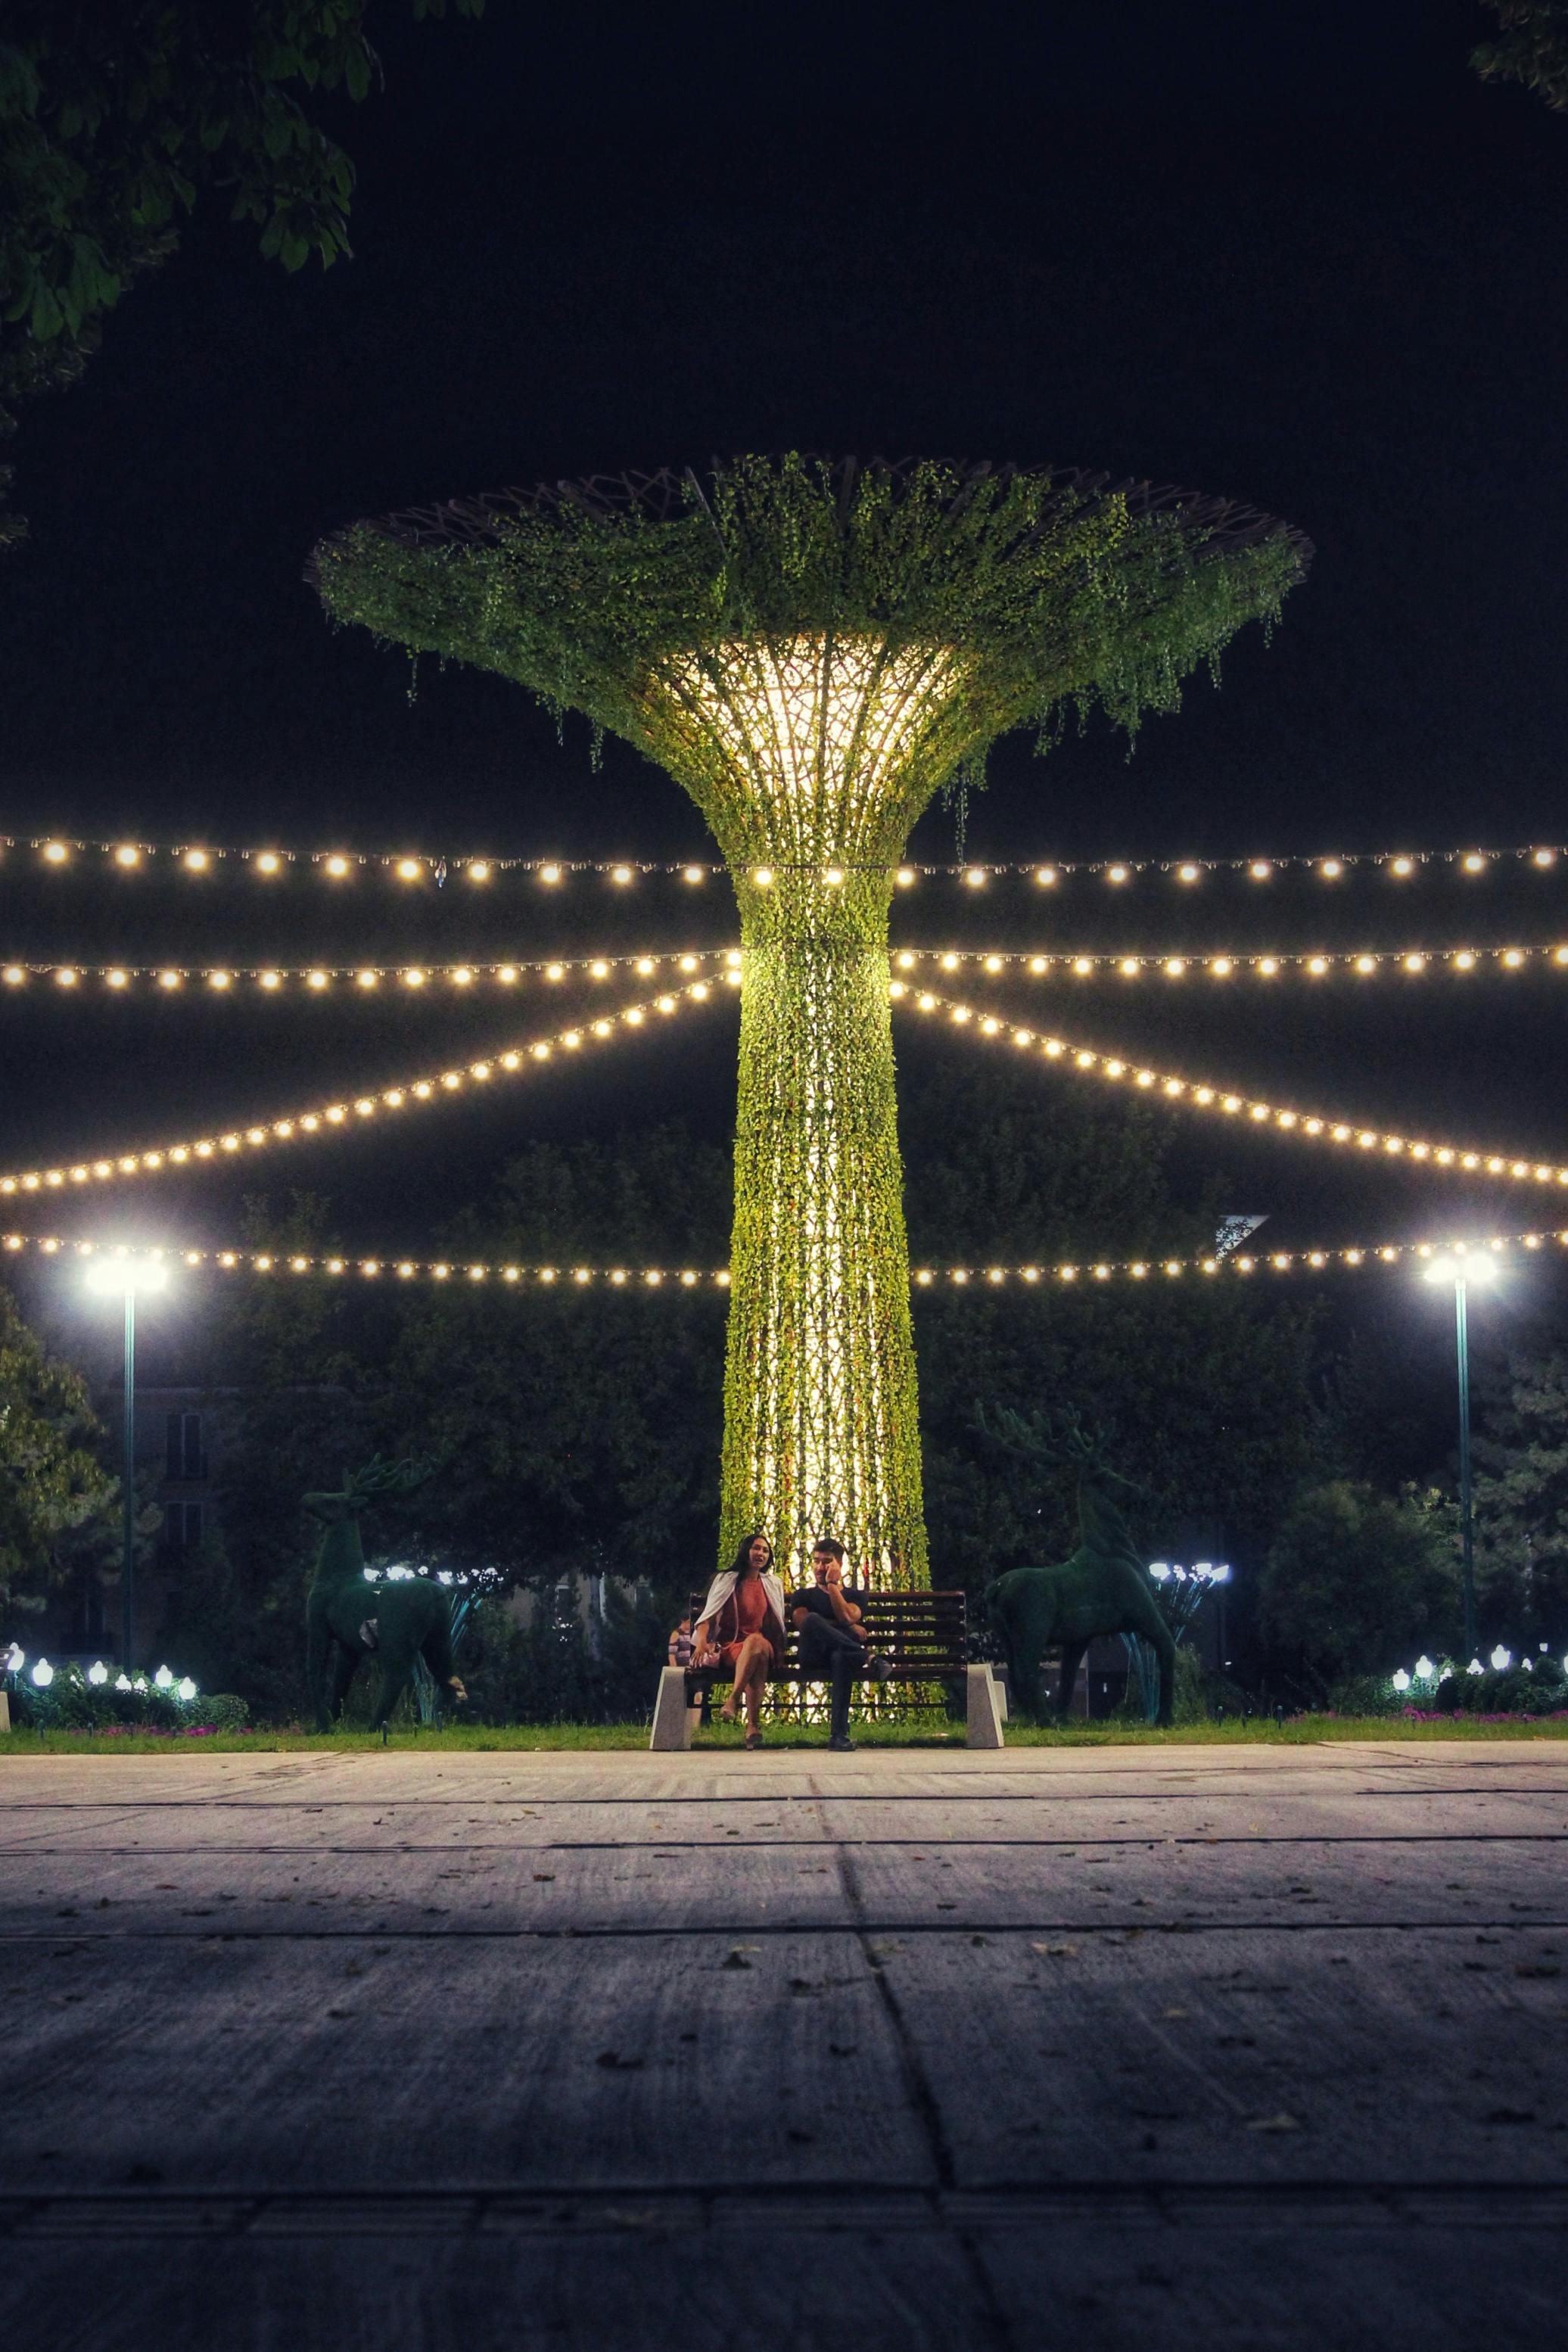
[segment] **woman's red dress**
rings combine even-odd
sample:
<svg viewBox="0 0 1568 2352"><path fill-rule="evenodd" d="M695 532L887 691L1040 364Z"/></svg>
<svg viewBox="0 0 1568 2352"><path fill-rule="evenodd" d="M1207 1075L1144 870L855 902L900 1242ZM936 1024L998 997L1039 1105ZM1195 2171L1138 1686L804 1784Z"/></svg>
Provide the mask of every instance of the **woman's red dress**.
<svg viewBox="0 0 1568 2352"><path fill-rule="evenodd" d="M737 1662L745 1637L767 1631L768 1600L760 1578L752 1575L739 1581L719 1615L716 1630L731 1637L720 1643L718 1655L731 1669Z"/></svg>

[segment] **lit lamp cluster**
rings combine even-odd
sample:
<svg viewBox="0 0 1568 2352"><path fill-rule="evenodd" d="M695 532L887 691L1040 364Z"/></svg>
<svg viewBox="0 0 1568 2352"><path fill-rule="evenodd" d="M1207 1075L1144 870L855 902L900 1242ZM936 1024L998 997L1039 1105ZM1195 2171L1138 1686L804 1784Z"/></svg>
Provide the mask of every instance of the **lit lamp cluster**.
<svg viewBox="0 0 1568 2352"><path fill-rule="evenodd" d="M557 1051L571 1055L586 1046L633 1032L674 1014L686 1004L705 1003L713 992L706 980L699 980L661 995L458 1067L411 1079L397 1086L270 1121L139 1151L107 1154L58 1168L0 1175L0 1195L29 1194L97 1183L124 1177L222 1161L272 1144L345 1131L388 1110L395 1113L462 1093L470 1083L483 1087L497 1076L511 1076L551 1060ZM722 977L732 986L740 986L740 971L731 967Z"/></svg>
<svg viewBox="0 0 1568 2352"><path fill-rule="evenodd" d="M1466 1174L1481 1174L1510 1181L1568 1186L1568 1167L1510 1154L1488 1153L1458 1144L1411 1139L1331 1116L1278 1107L1210 1082L1193 1081L1143 1065L1136 1058L1110 1055L987 1014L931 991L911 992L907 983L895 980L889 987L893 999L926 1015L943 1013L951 1024L989 1041L1008 1041L1018 1049L1043 1056L1063 1071L1093 1076L1178 1104L1308 1140Z"/></svg>
<svg viewBox="0 0 1568 2352"><path fill-rule="evenodd" d="M647 979L665 966L692 975L726 952L718 949L653 955L635 954L441 965L208 966L12 962L0 967L0 986L17 991L39 980L68 992L92 982L120 992L148 980L171 995L193 984L220 995L253 987L269 994L300 986L317 997L345 982L369 993L387 983L416 995L428 990L467 990L485 982L510 989L532 976L555 985L580 975L602 982L616 970L627 969ZM738 967L741 951L732 950L724 960Z"/></svg>
<svg viewBox="0 0 1568 2352"><path fill-rule="evenodd" d="M1438 1685L1460 1672L1458 1663L1447 1659L1439 1663L1424 1654L1418 1658L1411 1669L1397 1668L1390 1678L1393 1689L1401 1696L1412 1690L1435 1694ZM1497 1672L1505 1672L1515 1664L1514 1653L1500 1642L1490 1652L1484 1664L1480 1655L1473 1655L1464 1670L1468 1676L1480 1676L1489 1667ZM1535 1672L1541 1659L1549 1656L1549 1643L1540 1641L1536 1660L1522 1653L1518 1661L1521 1672ZM1562 1673L1568 1678L1568 1654L1562 1659Z"/></svg>
<svg viewBox="0 0 1568 2352"><path fill-rule="evenodd" d="M4 1657L4 1671L15 1678L20 1678L26 1668L27 1679L40 1691L49 1691L61 1675L75 1676L96 1689L111 1685L119 1694L145 1695L151 1687L187 1705L198 1696L198 1685L190 1676L177 1678L166 1664L160 1665L150 1678L142 1673L132 1675L123 1670L117 1674L100 1660L91 1664L82 1675L77 1667L57 1668L42 1654L27 1668L26 1653L14 1642Z"/></svg>
<svg viewBox="0 0 1568 2352"><path fill-rule="evenodd" d="M426 1580L456 1591L487 1591L504 1581L501 1571L489 1568L465 1570L435 1570L423 1563L393 1563L384 1566L367 1565L363 1571L367 1582Z"/></svg>

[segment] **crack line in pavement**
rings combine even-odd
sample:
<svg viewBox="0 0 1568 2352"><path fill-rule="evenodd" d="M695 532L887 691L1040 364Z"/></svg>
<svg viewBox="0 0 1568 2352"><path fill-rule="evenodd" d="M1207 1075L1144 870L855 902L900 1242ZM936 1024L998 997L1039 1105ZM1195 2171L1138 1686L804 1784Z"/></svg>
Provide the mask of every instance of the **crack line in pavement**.
<svg viewBox="0 0 1568 2352"><path fill-rule="evenodd" d="M1203 1919L1135 1923L1122 1919L1020 1921L984 1918L934 1922L898 1918L857 1924L841 1920L783 1922L749 1919L735 1923L508 1927L419 1928L384 1925L231 1929L124 1928L0 1929L0 1949L8 1945L341 1941L382 1937L401 1940L563 1940L832 1936L1084 1935L1130 1938L1213 1934L1348 1935L1383 1933L1471 1936L1476 1933L1568 1932L1568 1920L1547 1918L1248 1920Z"/></svg>
<svg viewBox="0 0 1568 2352"><path fill-rule="evenodd" d="M659 1794L536 1794L502 1798L478 1792L461 1795L391 1794L361 1798L321 1795L312 1810L409 1806L441 1807L479 1803L499 1811L602 1806L661 1810L682 1805L875 1803L886 1805L986 1803L1066 1802L1079 1805L1194 1803L1321 1802L1366 1797L1405 1802L1458 1797L1530 1797L1560 1801L1568 1792L1568 1783L1412 1786L1328 1791L1289 1787L1215 1788L1210 1780L1197 1779L1181 1789L1124 1789L1110 1791L1063 1789L1058 1781L1041 1779L1026 1789L997 1788L994 1776L982 1790L833 1789L816 1795L807 1790L757 1791L756 1775L747 1774L748 1790L743 1798L714 1791ZM290 1798L240 1798L219 1795L173 1798L153 1795L131 1799L8 1799L7 1812L74 1811L295 1811Z"/></svg>
<svg viewBox="0 0 1568 2352"><path fill-rule="evenodd" d="M732 2180L629 2186L486 2186L296 2190L143 2188L0 2194L0 2236L29 2240L149 2231L158 2240L186 2233L200 2236L399 2234L467 2234L515 2229L563 2234L688 2231L841 2231L846 2198L878 2229L1016 2229L1031 2221L1150 2222L1162 2227L1278 2225L1284 2220L1343 2226L1347 2219L1447 2226L1562 2226L1568 2214L1568 2188L1529 2179L1358 2181L1310 2178L1291 2180L1085 2179L1072 2184L1003 2181L980 2189L944 2191L894 2182L795 2182L783 2200L737 2188Z"/></svg>
<svg viewBox="0 0 1568 2352"><path fill-rule="evenodd" d="M854 1932L891 2032L910 2106L926 2139L930 2159L941 2189L951 2193L957 2182L956 2166L939 2101L924 2066L917 2044L879 1957L872 1949L854 1862L843 1843L835 1840L833 1848L844 1899L857 1923ZM976 2293L986 2333L994 2343L1005 2348L1013 2342L1013 2332L983 2254L971 2231L960 2228L954 2234ZM828 1827L819 1802L816 1815L825 1833Z"/></svg>
<svg viewBox="0 0 1568 2352"><path fill-rule="evenodd" d="M826 1844L867 1850L930 1846L967 1853L991 1851L1074 1852L1080 1846L1159 1852L1175 1848L1288 1846L1293 1847L1556 1845L1568 1843L1568 1832L1378 1833L1362 1836L1324 1834L1238 1836L1197 1834L1160 1837L957 1837L937 1833L930 1836L726 1837L722 1851L820 1851ZM149 1845L42 1847L32 1843L0 1845L0 1858L36 1859L124 1858L151 1859L199 1854L224 1857L378 1856L474 1853L647 1853L648 1838L616 1840L522 1840L493 1845L473 1841L375 1844L190 1843L163 1847ZM696 1853L721 1851L716 1841L660 1837L656 1843Z"/></svg>

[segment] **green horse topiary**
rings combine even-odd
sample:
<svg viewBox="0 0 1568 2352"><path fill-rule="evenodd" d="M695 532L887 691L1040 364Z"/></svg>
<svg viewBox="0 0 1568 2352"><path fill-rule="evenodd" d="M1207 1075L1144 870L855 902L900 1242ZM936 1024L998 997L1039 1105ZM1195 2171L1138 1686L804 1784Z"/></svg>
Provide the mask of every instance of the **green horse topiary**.
<svg viewBox="0 0 1568 2352"><path fill-rule="evenodd" d="M1112 1485L1131 1490L1136 1483L1107 1468L1098 1444L1070 1421L1059 1441L1042 1426L1003 1409L988 1425L983 1412L976 1413L979 1429L999 1444L1039 1465L1067 1457L1077 1464L1079 1547L1068 1560L1053 1566L1025 1566L1004 1574L989 1588L990 1611L1005 1645L1011 1695L1038 1722L1049 1714L1040 1672L1046 1649L1060 1644L1061 1666L1057 1714L1066 1719L1083 1654L1095 1637L1134 1633L1150 1643L1159 1660L1160 1695L1156 1723L1168 1727L1173 1719L1175 1640L1159 1608L1146 1567L1133 1543L1123 1514L1108 1490Z"/></svg>
<svg viewBox="0 0 1568 2352"><path fill-rule="evenodd" d="M325 1731L338 1719L360 1664L374 1656L380 1662L380 1686L371 1728L381 1729L415 1676L416 1660L422 1657L437 1686L460 1705L468 1695L452 1664L449 1597L444 1587L419 1580L373 1583L367 1580L359 1521L363 1511L377 1501L409 1493L430 1476L430 1467L409 1460L392 1465L376 1457L357 1474L346 1472L342 1491L309 1493L302 1497L304 1508L325 1526L307 1601L308 1684L319 1729Z"/></svg>

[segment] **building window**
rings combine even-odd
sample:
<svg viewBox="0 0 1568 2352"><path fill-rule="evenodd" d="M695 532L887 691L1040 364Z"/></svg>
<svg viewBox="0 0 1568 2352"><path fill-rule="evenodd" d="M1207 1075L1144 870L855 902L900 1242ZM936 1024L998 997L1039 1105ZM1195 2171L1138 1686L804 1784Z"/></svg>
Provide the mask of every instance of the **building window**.
<svg viewBox="0 0 1568 2352"><path fill-rule="evenodd" d="M193 1481L205 1478L205 1464L201 1440L201 1414L195 1412L178 1412L166 1414L166 1477L173 1481Z"/></svg>
<svg viewBox="0 0 1568 2352"><path fill-rule="evenodd" d="M199 1502L173 1501L163 1506L164 1516L159 1541L159 1549L169 1556L182 1556L200 1546L204 1533L204 1505Z"/></svg>

